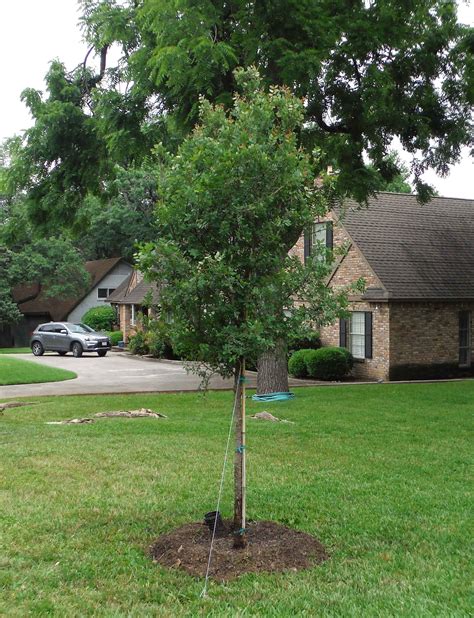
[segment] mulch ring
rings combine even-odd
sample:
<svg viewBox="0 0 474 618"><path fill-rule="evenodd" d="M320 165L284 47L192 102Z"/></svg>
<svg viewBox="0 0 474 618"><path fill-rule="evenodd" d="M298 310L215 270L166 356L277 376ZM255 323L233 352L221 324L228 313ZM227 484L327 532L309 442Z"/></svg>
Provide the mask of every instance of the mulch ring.
<svg viewBox="0 0 474 618"><path fill-rule="evenodd" d="M242 549L233 549L233 538L232 521L224 521L225 530L215 537L210 572L210 577L218 581L226 581L248 572L267 572L296 571L309 568L324 561L329 557L323 545L313 536L270 521L248 522L247 545ZM190 523L159 537L149 549L153 561L163 566L182 569L194 576L204 577L206 573L211 539L209 528L204 523Z"/></svg>

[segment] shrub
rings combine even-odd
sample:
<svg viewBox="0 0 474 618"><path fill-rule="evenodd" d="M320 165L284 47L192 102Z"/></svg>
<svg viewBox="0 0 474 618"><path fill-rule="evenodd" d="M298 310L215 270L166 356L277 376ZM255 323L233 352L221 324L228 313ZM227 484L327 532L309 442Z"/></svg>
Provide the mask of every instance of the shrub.
<svg viewBox="0 0 474 618"><path fill-rule="evenodd" d="M312 349L317 349L321 348L321 342L320 335L317 331L305 330L307 331L290 336L288 340L288 349L292 352L301 350Z"/></svg>
<svg viewBox="0 0 474 618"><path fill-rule="evenodd" d="M115 310L110 306L105 305L101 306L93 307L86 312L82 318L82 322L97 331L111 331L114 323L116 320L116 315Z"/></svg>
<svg viewBox="0 0 474 618"><path fill-rule="evenodd" d="M123 333L120 331L108 331L107 334L111 342L112 346L117 346L119 342L123 340Z"/></svg>
<svg viewBox="0 0 474 618"><path fill-rule="evenodd" d="M328 347L317 350L313 350L307 353L306 357L306 364L308 375L313 378L323 380L340 380L348 374L352 368L353 362L352 355L345 348Z"/></svg>
<svg viewBox="0 0 474 618"><path fill-rule="evenodd" d="M144 332L139 330L134 335L129 338L128 345L128 349L134 354L143 355L149 353L149 349L146 342L146 336Z"/></svg>
<svg viewBox="0 0 474 618"><path fill-rule="evenodd" d="M158 358L162 358L164 357L166 345L161 333L157 330L152 330L145 333L145 341L148 348L149 352L153 357Z"/></svg>
<svg viewBox="0 0 474 618"><path fill-rule="evenodd" d="M314 350L308 349L301 349L294 352L291 356L288 362L288 371L293 377L298 378L304 378L308 376L307 366L306 359L309 353Z"/></svg>

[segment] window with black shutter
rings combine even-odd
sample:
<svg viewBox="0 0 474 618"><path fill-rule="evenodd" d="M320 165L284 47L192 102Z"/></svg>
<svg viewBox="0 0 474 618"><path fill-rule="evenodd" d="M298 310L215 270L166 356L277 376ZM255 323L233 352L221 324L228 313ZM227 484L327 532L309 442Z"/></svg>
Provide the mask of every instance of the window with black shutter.
<svg viewBox="0 0 474 618"><path fill-rule="evenodd" d="M349 331L349 321L348 319L340 318L339 344L340 347L347 348L349 348L347 335Z"/></svg>
<svg viewBox="0 0 474 618"><path fill-rule="evenodd" d="M459 311L459 367L471 367L471 313L468 311Z"/></svg>
<svg viewBox="0 0 474 618"><path fill-rule="evenodd" d="M372 339L373 341L372 332L373 328L372 327L372 312L365 312L365 358L372 359Z"/></svg>
<svg viewBox="0 0 474 618"><path fill-rule="evenodd" d="M372 312L354 311L348 320L340 320L340 346L349 349L355 359L371 359L373 355L373 327Z"/></svg>
<svg viewBox="0 0 474 618"><path fill-rule="evenodd" d="M306 230L304 234L304 257L305 263L309 256L314 254L317 247L322 245L324 247L332 250L333 246L333 225L332 221L327 221L325 222L321 222L313 223L310 229ZM324 259L323 254L319 258Z"/></svg>

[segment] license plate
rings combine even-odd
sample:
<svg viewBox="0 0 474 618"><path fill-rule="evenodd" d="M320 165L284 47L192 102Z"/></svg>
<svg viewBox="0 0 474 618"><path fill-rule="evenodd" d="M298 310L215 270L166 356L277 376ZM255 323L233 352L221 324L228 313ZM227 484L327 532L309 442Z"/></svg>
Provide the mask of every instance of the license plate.
<svg viewBox="0 0 474 618"><path fill-rule="evenodd" d="M102 347L103 346L107 346L107 342L101 342Z"/></svg>

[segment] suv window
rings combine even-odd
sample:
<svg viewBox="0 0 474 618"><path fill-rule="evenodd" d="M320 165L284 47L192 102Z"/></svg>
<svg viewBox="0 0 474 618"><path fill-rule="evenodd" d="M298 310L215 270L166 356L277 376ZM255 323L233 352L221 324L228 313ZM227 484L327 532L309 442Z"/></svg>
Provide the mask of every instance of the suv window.
<svg viewBox="0 0 474 618"><path fill-rule="evenodd" d="M77 323L79 324L70 324L69 326L69 330L73 333L78 333L82 334L95 332L94 331L94 330L88 326L81 323Z"/></svg>
<svg viewBox="0 0 474 618"><path fill-rule="evenodd" d="M51 324L47 324L49 325L45 325L39 328L39 332L54 332L55 330L55 325Z"/></svg>

